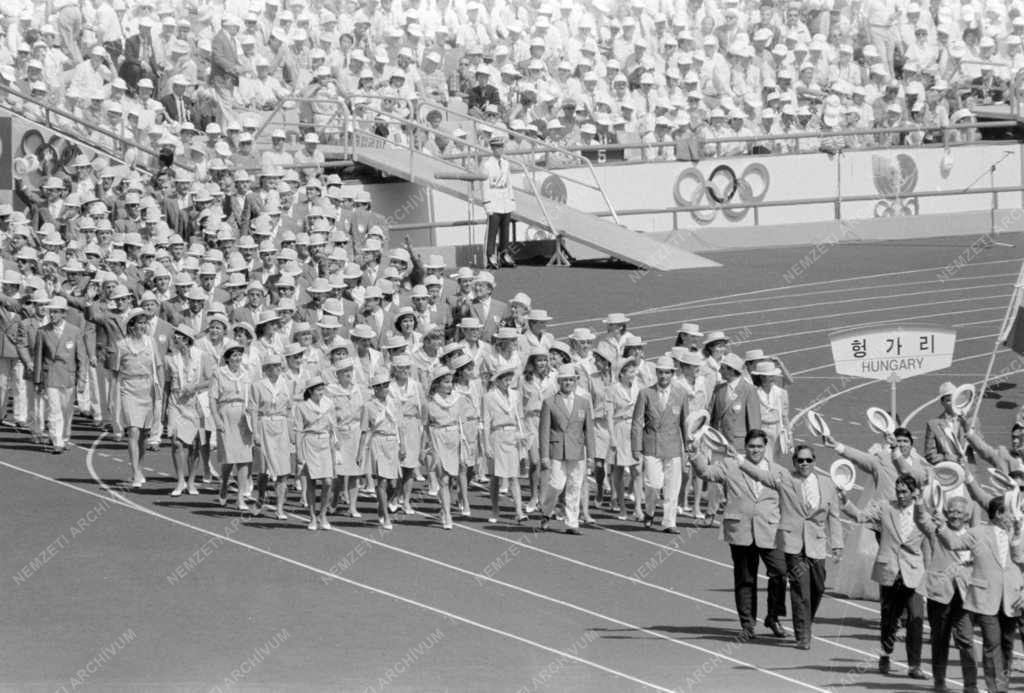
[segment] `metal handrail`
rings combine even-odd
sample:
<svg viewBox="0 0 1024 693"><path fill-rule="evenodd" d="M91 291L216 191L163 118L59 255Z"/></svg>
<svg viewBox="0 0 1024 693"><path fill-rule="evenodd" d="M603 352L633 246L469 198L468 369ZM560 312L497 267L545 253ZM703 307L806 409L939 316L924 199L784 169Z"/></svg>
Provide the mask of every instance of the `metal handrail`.
<svg viewBox="0 0 1024 693"><path fill-rule="evenodd" d="M545 205L544 200L534 180L529 176L525 166L519 162L506 158L509 164L520 168L524 172L523 179L529 183L531 193L537 201L548 227L555 236L560 236L561 232L555 226ZM445 133L413 120L397 116L365 105L366 110L387 116L391 120L434 134L439 134L446 137L450 137L450 133ZM450 163L421 150L414 149L411 137L408 145L411 162L417 153L443 163L450 164ZM474 150L490 157L491 152L477 145L470 143L465 143L467 149ZM365 135L388 142L371 132L364 132ZM412 165L410 165L410 178L412 175ZM354 144L353 146L353 158L355 157Z"/></svg>
<svg viewBox="0 0 1024 693"><path fill-rule="evenodd" d="M97 145L80 133L69 132L63 125L54 123L51 114L55 114L61 118L73 122L125 145L126 149L133 149L152 157L158 157L158 152L132 141L105 127L86 122L77 116L65 110L0 84L0 93L6 93L25 102L34 104L44 109L46 116L45 125L67 138L81 143L90 149L100 152L126 166L151 173L146 167L138 164L129 164L125 159L123 153L111 152L104 147ZM182 162L175 162L175 166L191 171L195 168L190 163ZM15 115L24 118L25 116L5 106L0 106Z"/></svg>
<svg viewBox="0 0 1024 693"><path fill-rule="evenodd" d="M580 160L589 171L594 181L593 186L581 181L574 181L600 193L613 218L618 222L618 218L614 207L609 197L603 187L590 160L570 148L552 144L531 136L520 133L516 133L500 122L494 123L473 116L468 113L463 114L458 113L446 106L427 100L419 100L419 108L430 108L439 110L445 113L458 115L475 123L478 127L482 125L490 129L504 133L509 140L514 135L519 142L529 142L532 146L529 151L516 152L516 155L533 154L537 151L537 145L544 147L546 152L567 154L574 159Z"/></svg>

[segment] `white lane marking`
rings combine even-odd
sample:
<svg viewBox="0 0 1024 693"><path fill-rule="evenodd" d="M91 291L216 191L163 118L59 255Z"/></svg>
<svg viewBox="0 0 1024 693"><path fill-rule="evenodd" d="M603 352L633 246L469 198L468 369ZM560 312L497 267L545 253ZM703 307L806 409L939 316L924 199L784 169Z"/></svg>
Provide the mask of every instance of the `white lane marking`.
<svg viewBox="0 0 1024 693"><path fill-rule="evenodd" d="M220 540L306 570L328 579L334 580L423 609L452 620L490 632L571 660L662 693L676 693L671 689L655 684L561 650L485 624L404 596L354 580L251 544L157 512L128 499L102 481L95 472L90 454L86 460L90 475L97 484L115 498L113 503ZM105 500L110 501L109 496L46 476L40 473L0 460L2 466L69 489ZM707 653L726 658L711 651Z"/></svg>
<svg viewBox="0 0 1024 693"><path fill-rule="evenodd" d="M806 689L828 693L828 691L777 672L759 667L751 663L694 644L686 641L673 638L657 631L651 630L592 610L572 603L479 573L399 547L380 542L363 535L347 531L335 526L329 530L435 565L463 574L517 591L537 599L553 603L598 619L676 644L681 645L785 681ZM292 516L305 522L306 518L294 513L288 513Z"/></svg>
<svg viewBox="0 0 1024 693"><path fill-rule="evenodd" d="M904 276L922 272L945 270L945 266L848 277L837 279L803 283L722 295L648 308L627 314L629 316L636 316L652 314L691 307L708 307L731 303L740 298L749 300L748 297L764 295L773 292L784 292L790 289L796 290L845 282L860 282L868 279ZM601 315L582 319L553 323L549 326L552 328L598 321L606 316ZM1019 259L1004 259L1006 260L980 261L971 263L971 267L1010 263L1020 263ZM777 300L786 296L781 295L767 297L767 299ZM942 283L937 277L925 283ZM858 286L849 290L858 290L863 287ZM895 284L892 286L910 285L906 284Z"/></svg>
<svg viewBox="0 0 1024 693"><path fill-rule="evenodd" d="M706 316L692 315L692 321L704 323L727 318L733 318L748 315L763 315L771 313L783 313L788 314L794 311L824 307L828 308L845 304L871 302L884 302L891 305L874 306L868 309L835 313L830 312L822 316L808 316L750 324L744 324L738 327L722 328L723 330L744 328L745 329L825 318L843 317L868 313L938 306L972 301L989 300L1000 300L1005 307L1006 298L1001 295L972 296L913 304L892 303L911 296L934 296L941 293L954 292L962 296L963 292L972 289L987 289L993 287L987 286L945 289L898 294L891 294L883 297L869 296L850 299L822 301L808 304L783 304L776 307ZM644 330L678 325L678 320L637 326L630 325L630 331L635 333Z"/></svg>
<svg viewBox="0 0 1024 693"><path fill-rule="evenodd" d="M547 550L520 540L516 540L501 536L462 523L454 523L458 528L511 544L560 560L624 580L628 582L669 594L734 615L737 615L735 609L699 598L688 593L679 591L592 564L588 563ZM830 639L818 636L812 636L814 640L846 650L870 657L877 655ZM902 662L896 662L899 666L909 669L908 665ZM504 522L505 526L515 526ZM428 515L436 519L437 515ZM956 679L947 679L952 683Z"/></svg>

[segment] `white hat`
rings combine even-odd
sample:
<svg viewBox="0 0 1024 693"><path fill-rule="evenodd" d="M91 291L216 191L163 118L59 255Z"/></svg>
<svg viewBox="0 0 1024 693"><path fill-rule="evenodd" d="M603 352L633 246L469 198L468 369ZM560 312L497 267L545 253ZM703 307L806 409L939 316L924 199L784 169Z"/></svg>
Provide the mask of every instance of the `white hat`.
<svg viewBox="0 0 1024 693"><path fill-rule="evenodd" d="M878 407L871 407L867 410L866 414L869 425L875 433L883 433L892 434L896 427L894 419L887 411Z"/></svg>
<svg viewBox="0 0 1024 693"><path fill-rule="evenodd" d="M843 458L839 458L832 463L829 474L832 480L838 488L845 492L848 491L854 487L856 478L856 470L853 464L848 460Z"/></svg>
<svg viewBox="0 0 1024 693"><path fill-rule="evenodd" d="M808 427L814 437L823 437L831 435L830 428L824 418L816 411L811 410L807 412L807 419Z"/></svg>

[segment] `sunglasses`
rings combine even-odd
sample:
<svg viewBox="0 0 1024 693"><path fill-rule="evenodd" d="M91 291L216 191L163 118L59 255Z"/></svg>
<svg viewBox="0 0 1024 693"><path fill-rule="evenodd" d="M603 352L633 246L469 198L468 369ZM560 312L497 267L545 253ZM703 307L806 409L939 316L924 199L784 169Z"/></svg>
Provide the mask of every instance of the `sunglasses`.
<svg viewBox="0 0 1024 693"><path fill-rule="evenodd" d="M814 462L814 458L802 458L798 457L795 461L802 463L812 463Z"/></svg>

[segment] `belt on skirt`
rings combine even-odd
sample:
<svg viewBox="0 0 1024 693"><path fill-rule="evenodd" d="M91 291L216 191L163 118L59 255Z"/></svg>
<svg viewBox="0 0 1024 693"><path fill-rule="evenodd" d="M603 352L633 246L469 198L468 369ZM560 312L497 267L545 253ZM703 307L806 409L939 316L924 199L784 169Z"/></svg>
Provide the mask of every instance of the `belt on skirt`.
<svg viewBox="0 0 1024 693"><path fill-rule="evenodd" d="M331 434L329 432L317 431L307 431L302 433L307 436L320 437L327 437Z"/></svg>
<svg viewBox="0 0 1024 693"><path fill-rule="evenodd" d="M500 425L492 425L490 429L493 433L493 431L502 430L513 429L517 428L516 424L502 424Z"/></svg>
<svg viewBox="0 0 1024 693"><path fill-rule="evenodd" d="M260 419L271 420L279 420L288 419L287 415L279 414L268 414L264 415L258 415Z"/></svg>
<svg viewBox="0 0 1024 693"><path fill-rule="evenodd" d="M127 380L148 379L152 378L152 375L147 373L148 374L144 374L126 375L122 374L121 377L122 380Z"/></svg>
<svg viewBox="0 0 1024 693"><path fill-rule="evenodd" d="M397 438L399 434L395 433L375 432L370 435L375 437L392 438Z"/></svg>
<svg viewBox="0 0 1024 693"><path fill-rule="evenodd" d="M428 427L432 430L445 430L455 428L457 428L459 424L455 423L450 424L438 425L431 425Z"/></svg>

